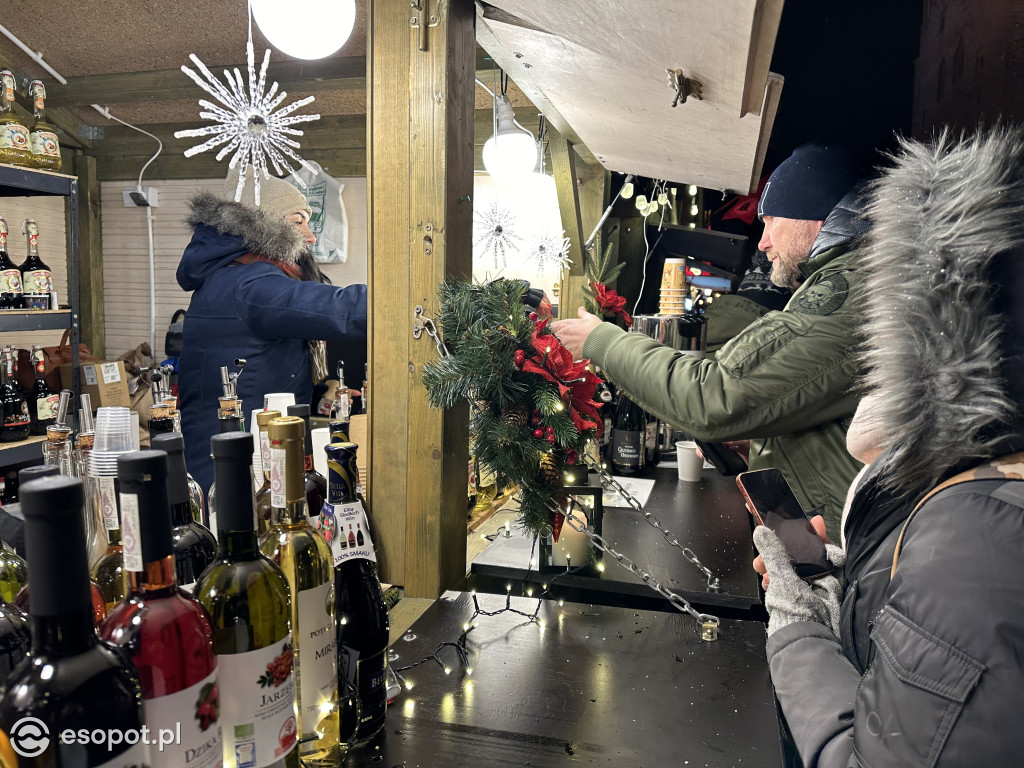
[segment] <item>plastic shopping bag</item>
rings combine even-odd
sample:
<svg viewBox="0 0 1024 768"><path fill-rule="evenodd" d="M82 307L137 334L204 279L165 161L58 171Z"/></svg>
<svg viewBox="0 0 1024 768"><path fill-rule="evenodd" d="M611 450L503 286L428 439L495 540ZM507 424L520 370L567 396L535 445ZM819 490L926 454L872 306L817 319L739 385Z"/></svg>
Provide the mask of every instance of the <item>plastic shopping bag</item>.
<svg viewBox="0 0 1024 768"><path fill-rule="evenodd" d="M304 192L312 212L309 228L316 237L316 242L312 249L315 261L322 263L344 263L347 259L347 219L342 194L344 186L321 168L316 162L307 161L316 171L312 172L301 166L288 179ZM305 190L296 179L301 179L306 185Z"/></svg>

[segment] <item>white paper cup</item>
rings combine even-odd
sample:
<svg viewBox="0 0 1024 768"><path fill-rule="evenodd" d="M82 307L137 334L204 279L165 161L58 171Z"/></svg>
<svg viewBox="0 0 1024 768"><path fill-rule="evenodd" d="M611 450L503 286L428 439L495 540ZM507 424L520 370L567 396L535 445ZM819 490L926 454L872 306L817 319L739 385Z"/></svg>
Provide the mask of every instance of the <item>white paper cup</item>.
<svg viewBox="0 0 1024 768"><path fill-rule="evenodd" d="M330 437L329 428L323 427L311 429L311 437L314 465L314 469L326 478L328 474L327 463L327 456L324 449L330 443Z"/></svg>
<svg viewBox="0 0 1024 768"><path fill-rule="evenodd" d="M277 410L283 415L287 414L287 406L295 404L295 398L294 393L268 393L264 395L264 410Z"/></svg>
<svg viewBox="0 0 1024 768"><path fill-rule="evenodd" d="M260 488L264 482L264 478L261 452L259 446L259 436L257 420L257 415L263 409L253 409L251 412L251 417L248 423L249 427L249 431L253 438L256 449L253 456L253 468L255 487Z"/></svg>
<svg viewBox="0 0 1024 768"><path fill-rule="evenodd" d="M692 441L676 441L678 479L689 482L698 482L701 478L704 462L697 452L697 445Z"/></svg>

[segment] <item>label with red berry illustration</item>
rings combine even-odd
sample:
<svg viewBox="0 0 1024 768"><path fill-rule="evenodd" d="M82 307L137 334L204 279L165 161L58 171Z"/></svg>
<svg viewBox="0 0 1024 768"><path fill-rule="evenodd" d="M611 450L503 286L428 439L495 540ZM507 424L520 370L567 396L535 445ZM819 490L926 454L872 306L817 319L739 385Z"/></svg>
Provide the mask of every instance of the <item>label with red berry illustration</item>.
<svg viewBox="0 0 1024 768"><path fill-rule="evenodd" d="M336 505L325 503L321 511L321 518L325 513L335 520L338 532L330 542L335 567L346 560L361 558L376 562L376 558L373 543L370 537L365 513L360 503L348 503Z"/></svg>
<svg viewBox="0 0 1024 768"><path fill-rule="evenodd" d="M265 648L238 654L225 653L218 656L218 679L220 683L220 715L225 763L229 765L265 766L275 762L295 748L297 741L297 728L292 637L290 633L281 640Z"/></svg>
<svg viewBox="0 0 1024 768"><path fill-rule="evenodd" d="M220 698L216 670L201 681L179 692L144 701L144 720L152 733L159 733L161 729L176 729L179 737L172 743L162 745L162 751L152 747L149 764L153 768L220 768L223 764L224 757L219 719Z"/></svg>

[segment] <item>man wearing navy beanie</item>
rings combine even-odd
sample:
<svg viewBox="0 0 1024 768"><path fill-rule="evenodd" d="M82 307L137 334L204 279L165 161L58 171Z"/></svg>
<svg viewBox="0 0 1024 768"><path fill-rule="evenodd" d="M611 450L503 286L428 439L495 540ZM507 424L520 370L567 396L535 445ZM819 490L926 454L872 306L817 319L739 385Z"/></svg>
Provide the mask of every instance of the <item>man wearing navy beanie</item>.
<svg viewBox="0 0 1024 768"><path fill-rule="evenodd" d="M763 190L758 212L766 227L759 245L772 263L771 282L795 291L783 310L766 312L718 350L713 359L696 360L638 333L627 333L580 308L579 319L557 321L551 328L575 355L591 359L634 402L691 436L704 441L750 440L749 469L778 468L786 477L806 513L822 513L831 540L839 541L841 514L849 485L861 466L846 450L846 429L859 399L851 390L859 370L854 341L860 320L850 296L861 281L857 247L868 226L858 212L856 186L861 176L857 162L844 148L811 143L800 147L773 172Z"/></svg>

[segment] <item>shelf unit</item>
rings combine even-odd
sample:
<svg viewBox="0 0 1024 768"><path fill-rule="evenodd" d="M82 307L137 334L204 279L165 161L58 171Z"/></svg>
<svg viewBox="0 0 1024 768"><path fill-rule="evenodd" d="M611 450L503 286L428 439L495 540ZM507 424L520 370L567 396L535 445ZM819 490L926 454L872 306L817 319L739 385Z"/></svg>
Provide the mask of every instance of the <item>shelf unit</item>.
<svg viewBox="0 0 1024 768"><path fill-rule="evenodd" d="M0 163L0 197L61 196L66 198L68 219L67 236L68 285L67 297L71 308L43 311L0 311L0 333L68 329L72 368L72 391L77 394L80 390L79 371L80 318L79 301L79 237L78 178L73 176ZM8 444L0 443L0 469L41 458L44 437L31 437L24 441Z"/></svg>

